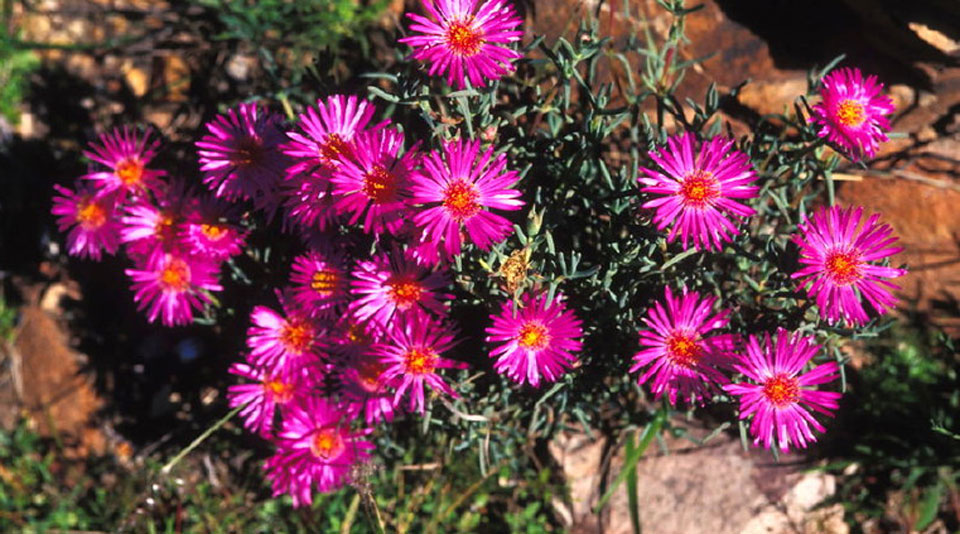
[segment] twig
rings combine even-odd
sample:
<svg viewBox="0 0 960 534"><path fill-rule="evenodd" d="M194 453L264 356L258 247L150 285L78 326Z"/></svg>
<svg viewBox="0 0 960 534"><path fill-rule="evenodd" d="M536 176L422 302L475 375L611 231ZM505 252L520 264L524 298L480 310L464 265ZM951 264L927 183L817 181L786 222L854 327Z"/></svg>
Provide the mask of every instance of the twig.
<svg viewBox="0 0 960 534"><path fill-rule="evenodd" d="M205 440L242 409L247 404L241 404L232 410L206 430L165 465L161 468L161 473L165 475L169 474L173 467L189 453L198 446Z"/></svg>

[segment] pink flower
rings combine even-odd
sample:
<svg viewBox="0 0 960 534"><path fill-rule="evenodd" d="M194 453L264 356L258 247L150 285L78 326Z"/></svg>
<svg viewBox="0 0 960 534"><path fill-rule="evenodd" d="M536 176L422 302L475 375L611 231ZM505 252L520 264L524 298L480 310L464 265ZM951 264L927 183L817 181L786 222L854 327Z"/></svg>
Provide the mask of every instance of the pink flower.
<svg viewBox="0 0 960 534"><path fill-rule="evenodd" d="M408 17L414 21L409 27L413 35L398 40L411 46L414 50L412 58L431 64L429 74L447 75L447 82L459 88L465 87L467 77L473 86L480 87L488 80L496 80L514 70L512 62L522 57L520 53L504 45L520 41L524 32L513 29L523 24L511 5L502 0L421 0L429 18L408 12Z"/></svg>
<svg viewBox="0 0 960 534"><path fill-rule="evenodd" d="M247 332L247 345L250 349L249 360L264 369L273 376L290 376L304 367L318 363L321 357L321 340L322 329L319 324L301 312L286 309L284 316L265 306L255 306L251 314L252 325Z"/></svg>
<svg viewBox="0 0 960 534"><path fill-rule="evenodd" d="M821 346L812 343L813 336L791 335L783 329L778 329L773 344L767 333L762 347L757 337L750 335L745 354L733 367L755 383L726 384L722 387L729 393L740 397L740 418L745 419L753 414L750 430L756 444L762 443L764 448L770 449L775 441L783 451L787 451L791 443L802 448L816 440L810 426L820 432L825 430L807 410L811 409L828 416L832 416L831 409L836 409L841 393L818 391L809 388L838 379L838 366L834 361L819 365L806 373L800 374L804 367L817 353Z"/></svg>
<svg viewBox="0 0 960 534"><path fill-rule="evenodd" d="M153 323L159 315L163 324L167 326L184 325L192 322L194 310L202 310L205 305L213 302L207 292L223 290L217 281L217 266L204 260L176 254L157 252L140 267L136 269L128 269L124 272L133 279L132 289L139 310L146 309L148 320Z"/></svg>
<svg viewBox="0 0 960 534"><path fill-rule="evenodd" d="M706 336L710 331L726 327L729 321L727 310L711 315L713 307L717 301L716 297L701 298L698 293L685 290L679 298L675 298L668 286L665 290L666 309L661 302L656 302L643 320L653 331L645 330L640 332L640 345L647 348L636 354L630 372L635 372L646 366L651 365L638 380L639 385L653 377L652 390L658 400L666 392L671 405L675 405L678 396L696 403L709 398L718 390L716 386L730 382L717 368L729 362L729 355L735 348L735 336L728 334Z"/></svg>
<svg viewBox="0 0 960 534"><path fill-rule="evenodd" d="M276 409L287 405L297 396L306 394L304 390L305 381L302 373L294 373L287 376L274 376L257 367L242 363L235 363L229 368L230 373L254 382L228 386L227 399L231 408L246 404L239 412L245 428L267 438L272 432Z"/></svg>
<svg viewBox="0 0 960 534"><path fill-rule="evenodd" d="M639 183L647 185L640 190L659 197L644 203L642 208L656 208L653 222L662 230L673 223L668 239L671 243L679 233L684 249L688 249L688 241L692 241L695 249L720 250L724 241L731 242L731 236L738 234L738 228L727 216L746 217L755 214L754 210L734 200L756 198L759 188L751 185L756 175L749 162L747 155L732 148L735 141L717 137L702 144L697 152L693 133L685 133L668 138L667 148L650 151L649 155L664 172L641 167L640 171L645 175L638 178Z"/></svg>
<svg viewBox="0 0 960 534"><path fill-rule="evenodd" d="M333 317L341 312L348 299L349 277L346 267L345 259L340 252L313 250L294 259L290 281L293 286L291 293L291 302L305 313L315 317Z"/></svg>
<svg viewBox="0 0 960 534"><path fill-rule="evenodd" d="M428 385L435 391L454 397L458 396L449 385L435 372L440 368L466 368L465 364L444 358L440 356L456 344L454 340L455 332L423 313L413 313L402 317L387 334L387 340L373 346L372 353L387 367L380 376L383 384L397 388L393 401L394 406L399 406L402 398L409 391L409 410L425 413L424 383Z"/></svg>
<svg viewBox="0 0 960 534"><path fill-rule="evenodd" d="M341 401L350 417L358 417L363 414L367 424L372 425L382 421L389 422L393 420L396 408L393 401L394 394L387 386L382 378L384 373L387 369L387 365L370 355L362 355L350 359L347 363L342 366L339 373L340 385L339 392Z"/></svg>
<svg viewBox="0 0 960 534"><path fill-rule="evenodd" d="M873 214L861 227L862 207L844 209L838 206L817 209L812 219L805 217L798 227L799 233L793 236L793 240L800 248L800 261L805 267L790 276L795 279L801 279L800 288L805 289L808 295L815 298L822 317L832 324L842 318L852 325L863 325L869 318L861 303L861 297L865 298L878 313L884 313L895 306L897 299L890 291L900 288L886 280L906 275L906 270L872 264L899 252L903 248L890 246L898 240L891 236L892 230L888 224L878 224L879 214Z"/></svg>
<svg viewBox="0 0 960 534"><path fill-rule="evenodd" d="M118 190L123 197L128 193L135 195L141 195L148 191L159 191L164 183L160 180L166 173L161 170L148 169L147 165L152 161L160 144L159 140L150 140L152 130L148 128L141 135L134 129L125 126L121 129L116 127L112 133L104 133L99 138L100 144L90 143L90 149L83 154L90 159L107 167L108 171L98 171L87 174L83 178L96 182L99 189L105 192Z"/></svg>
<svg viewBox="0 0 960 534"><path fill-rule="evenodd" d="M70 255L100 260L102 250L111 255L115 253L119 246L120 225L115 212L117 198L115 193L97 193L90 187L79 188L76 192L58 185L53 186L58 194L53 197L52 214L56 216L59 230L67 233L67 247Z"/></svg>
<svg viewBox="0 0 960 534"><path fill-rule="evenodd" d="M282 151L297 162L287 170L288 175L305 174L312 174L319 170L330 171L336 169L341 161L352 158L355 153L353 142L356 136L366 128L376 110L369 102L358 100L356 96L347 96L337 94L317 101L316 108L309 108L298 116L298 124L304 134L294 131L286 132L291 141L282 147Z"/></svg>
<svg viewBox="0 0 960 534"><path fill-rule="evenodd" d="M350 313L342 315L330 335L331 343L331 351L341 358L347 361L352 361L357 358L362 358L374 344L379 342L383 336L381 326L369 321L358 321Z"/></svg>
<svg viewBox="0 0 960 534"><path fill-rule="evenodd" d="M394 248L391 254L382 253L375 256L369 261L358 262L357 267L353 273L352 292L357 298L350 304L350 310L355 319L360 321L373 320L382 327L387 327L396 315L417 311L430 311L443 317L448 310L441 300L452 297L439 291L450 283L444 272L434 272L419 264L406 254Z"/></svg>
<svg viewBox="0 0 960 534"><path fill-rule="evenodd" d="M385 230L395 234L402 224L406 206L410 176L417 162L416 146L402 156L398 155L404 144L403 134L394 128L381 128L360 134L355 139L355 158L341 161L331 178L334 188L333 193L339 198L335 206L338 213L351 213L350 224L354 224L362 218L365 232L379 234Z"/></svg>
<svg viewBox="0 0 960 534"><path fill-rule="evenodd" d="M327 171L319 171L314 173L289 175L286 180L282 182L281 187L285 211L284 222L285 229L297 229L301 231L314 230L326 230L336 219L337 214L334 208L336 200L332 193L332 185Z"/></svg>
<svg viewBox="0 0 960 534"><path fill-rule="evenodd" d="M471 240L482 250L487 250L493 244L503 241L513 228L510 221L483 208L517 211L524 203L519 199L521 192L510 188L518 179L516 171L506 171L506 156L501 154L493 158L493 148L489 148L481 155L479 141L456 141L445 143L442 152L433 151L423 160L424 172L413 174L412 202L431 205L416 215L414 221L424 229L429 240L443 243L448 256L460 255L462 241L461 228L465 228Z"/></svg>
<svg viewBox="0 0 960 534"><path fill-rule="evenodd" d="M253 199L258 208L269 210L278 182L284 173L289 160L279 151L279 145L285 141L285 136L279 128L280 116L269 112L263 112L256 103L243 103L224 114L219 115L205 125L209 133L196 143L204 183L219 198L230 200Z"/></svg>
<svg viewBox="0 0 960 534"><path fill-rule="evenodd" d="M313 487L322 492L334 491L348 482L352 466L369 458L369 452L375 445L361 438L372 431L365 428L355 431L350 431L350 421L343 418L343 414L334 403L320 397L308 397L290 404L286 409L282 428L277 437L277 453L265 462L264 469L273 486L273 495L290 494L295 507L311 504Z"/></svg>
<svg viewBox="0 0 960 534"><path fill-rule="evenodd" d="M516 312L513 301L504 302L499 316L490 315L494 325L487 328L487 343L502 343L491 351L490 357L497 358L494 367L498 373L504 374L518 384L528 383L534 387L539 387L541 381L554 382L567 371L576 360L575 353L583 348L579 339L583 334L581 323L571 311L567 310L561 296L557 296L552 303L548 303L546 293L534 298L528 293L523 296Z"/></svg>
<svg viewBox="0 0 960 534"><path fill-rule="evenodd" d="M144 258L153 256L158 253L167 252L173 252L179 242L177 238L181 231L182 216L184 211L180 202L176 201L167 202L162 198L158 206L146 198L141 198L128 204L125 213L121 219L123 226L120 231L120 240L128 246L128 250L133 256Z"/></svg>
<svg viewBox="0 0 960 534"><path fill-rule="evenodd" d="M817 134L840 146L846 153L849 158L855 161L865 157L872 158L876 153L879 143L888 139L884 132L890 129L890 123L886 116L894 112L895 107L891 98L880 93L884 85L877 83L877 77L872 75L864 79L860 69L842 68L829 74L822 79L821 102L812 108L813 115L808 120L822 126Z"/></svg>
<svg viewBox="0 0 960 534"><path fill-rule="evenodd" d="M245 239L246 233L226 220L226 208L215 199L209 197L196 203L196 209L186 214L186 221L181 225L179 239L183 248L191 254L208 257L212 260L220 261L237 255L241 252Z"/></svg>

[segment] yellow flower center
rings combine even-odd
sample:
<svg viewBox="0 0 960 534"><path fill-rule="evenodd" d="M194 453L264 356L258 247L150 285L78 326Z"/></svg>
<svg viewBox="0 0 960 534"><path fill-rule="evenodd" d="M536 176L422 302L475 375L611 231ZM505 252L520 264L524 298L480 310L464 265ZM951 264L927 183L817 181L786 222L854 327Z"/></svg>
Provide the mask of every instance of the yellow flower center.
<svg viewBox="0 0 960 534"><path fill-rule="evenodd" d="M849 285L854 283L861 278L861 263L856 254L849 252L834 252L827 255L825 266L828 278L835 284L840 285Z"/></svg>
<svg viewBox="0 0 960 534"><path fill-rule="evenodd" d="M517 342L520 347L530 350L537 351L546 348L550 341L551 337L548 330L544 325L537 322L528 322L521 327L517 335Z"/></svg>
<svg viewBox="0 0 960 534"><path fill-rule="evenodd" d="M106 210L101 205L91 198L88 197L81 200L77 205L76 218L82 227L87 230L95 230L101 227L106 223L107 217Z"/></svg>
<svg viewBox="0 0 960 534"><path fill-rule="evenodd" d="M851 99L844 99L838 105L836 113L836 119L841 125L849 127L855 127L860 126L866 119L864 104Z"/></svg>
<svg viewBox="0 0 960 534"><path fill-rule="evenodd" d="M435 370L437 355L432 351L424 347L415 347L407 350L403 355L404 361L403 361L405 373L418 375L423 374L430 374Z"/></svg>
<svg viewBox="0 0 960 534"><path fill-rule="evenodd" d="M779 374L764 383L762 391L765 397L777 408L782 408L796 403L799 399L799 394L800 390L798 380L783 374Z"/></svg>
<svg viewBox="0 0 960 534"><path fill-rule="evenodd" d="M289 319L281 328L279 336L279 341L287 351L296 354L301 354L308 350L313 342L314 336L314 332L310 325L301 320L295 319Z"/></svg>
<svg viewBox="0 0 960 534"><path fill-rule="evenodd" d="M686 176L681 184L679 193L685 206L701 208L711 204L720 194L719 182L711 172L697 169Z"/></svg>
<svg viewBox="0 0 960 534"><path fill-rule="evenodd" d="M479 197L479 193L474 185L462 180L456 180L449 184L443 192L443 205L455 221L463 221L472 217L480 211L481 207L477 201Z"/></svg>
<svg viewBox="0 0 960 534"><path fill-rule="evenodd" d="M330 161L338 161L350 156L351 152L349 144L345 141L336 133L327 134L326 140L319 146L319 151L322 157Z"/></svg>
<svg viewBox="0 0 960 534"><path fill-rule="evenodd" d="M263 387L269 398L275 402L283 404L289 401L293 395L293 386L276 379L272 379L263 382Z"/></svg>
<svg viewBox="0 0 960 534"><path fill-rule="evenodd" d="M362 192L374 203L386 203L396 200L398 187L396 177L383 166L378 165L366 174L363 181L362 188Z"/></svg>
<svg viewBox="0 0 960 534"><path fill-rule="evenodd" d="M406 309L418 302L421 298L423 291L422 285L418 281L405 278L388 282L389 287L388 296L397 308Z"/></svg>
<svg viewBox="0 0 960 534"><path fill-rule="evenodd" d="M224 237L227 233L227 228L221 225L211 224L200 224L200 232L210 241L218 241Z"/></svg>
<svg viewBox="0 0 960 534"><path fill-rule="evenodd" d="M125 186L129 187L138 185L141 181L144 169L142 165L137 161L133 159L126 159L118 163L115 171L116 175Z"/></svg>
<svg viewBox="0 0 960 534"><path fill-rule="evenodd" d="M161 269L159 280L160 284L164 290L183 292L189 288L191 277L190 268L184 260L177 258L171 258L167 264Z"/></svg>
<svg viewBox="0 0 960 534"><path fill-rule="evenodd" d="M688 368L694 366L704 353L694 337L682 332L673 332L666 340L667 355L669 360L676 365Z"/></svg>
<svg viewBox="0 0 960 534"><path fill-rule="evenodd" d="M366 331L362 325L357 323L352 323L348 326L346 335L349 342L356 345L368 345L372 342L372 338Z"/></svg>
<svg viewBox="0 0 960 534"><path fill-rule="evenodd" d="M310 286L316 293L322 297L327 298L333 294L339 280L339 276L338 272L332 269L327 268L325 269L320 269L314 272L311 278Z"/></svg>
<svg viewBox="0 0 960 534"><path fill-rule="evenodd" d="M447 29L446 34L446 41L448 46L453 53L460 56L472 56L477 54L480 50L485 41L481 32L473 27L473 20L470 18L465 20L452 22Z"/></svg>
<svg viewBox="0 0 960 534"><path fill-rule="evenodd" d="M339 429L327 427L317 430L312 439L310 444L311 452L317 457L323 460L328 460L338 457L343 451L345 447L343 438Z"/></svg>

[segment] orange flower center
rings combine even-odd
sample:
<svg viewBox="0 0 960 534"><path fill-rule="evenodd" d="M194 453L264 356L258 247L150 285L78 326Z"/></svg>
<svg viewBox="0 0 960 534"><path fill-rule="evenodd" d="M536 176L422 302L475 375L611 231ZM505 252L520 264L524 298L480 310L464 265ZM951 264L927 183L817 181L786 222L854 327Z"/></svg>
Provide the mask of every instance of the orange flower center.
<svg viewBox="0 0 960 534"><path fill-rule="evenodd" d="M800 390L798 380L784 374L779 374L768 380L764 383L762 391L765 397L777 408L782 408L796 403L799 399L799 394Z"/></svg>
<svg viewBox="0 0 960 534"><path fill-rule="evenodd" d="M344 441L340 429L327 427L317 430L312 439L310 444L311 452L317 457L323 460L329 460L337 457L344 451L345 447Z"/></svg>
<svg viewBox="0 0 960 534"><path fill-rule="evenodd" d="M287 351L296 354L301 354L308 350L313 343L314 335L313 329L306 323L300 320L294 319L288 319L281 328L279 336L279 341Z"/></svg>
<svg viewBox="0 0 960 534"><path fill-rule="evenodd" d="M356 368L359 385L369 392L376 392L380 386L380 378L386 367L386 366L379 362L374 360L366 360L357 364Z"/></svg>
<svg viewBox="0 0 960 534"><path fill-rule="evenodd" d="M339 280L339 273L332 269L327 268L318 270L314 272L311 278L310 286L316 293L322 297L327 298L333 294Z"/></svg>
<svg viewBox="0 0 960 534"><path fill-rule="evenodd" d="M474 185L462 180L456 180L448 185L444 191L443 205L456 221L463 221L472 217L478 213L481 207L477 201L479 197L479 193Z"/></svg>
<svg viewBox="0 0 960 534"><path fill-rule="evenodd" d="M866 120L864 104L851 99L844 99L838 105L836 113L836 119L841 125L849 127L856 127L861 125Z"/></svg>
<svg viewBox="0 0 960 534"><path fill-rule="evenodd" d="M856 254L849 252L834 252L827 255L825 266L828 276L833 283L839 285L850 285L857 281L861 278L861 263Z"/></svg>
<svg viewBox="0 0 960 534"><path fill-rule="evenodd" d="M530 350L537 351L544 349L548 344L551 338L547 328L542 324L535 322L528 322L521 327L517 335L517 342L520 347Z"/></svg>
<svg viewBox="0 0 960 534"><path fill-rule="evenodd" d="M247 136L240 139L235 146L231 158L231 162L238 167L248 167L255 166L261 163L264 158L266 152L261 141L254 137Z"/></svg>
<svg viewBox="0 0 960 534"><path fill-rule="evenodd" d="M680 366L689 368L694 366L703 354L703 350L697 342L694 337L682 332L674 332L666 339L667 356L671 363Z"/></svg>
<svg viewBox="0 0 960 534"><path fill-rule="evenodd" d="M472 56L477 54L485 42L482 33L473 27L472 22L472 18L465 20L452 22L447 29L446 34L446 40L448 46L454 54L461 56Z"/></svg>
<svg viewBox="0 0 960 534"><path fill-rule="evenodd" d="M125 186L129 187L138 185L141 181L144 169L142 165L137 161L133 159L126 159L118 163L115 171L116 175Z"/></svg>
<svg viewBox="0 0 960 534"><path fill-rule="evenodd" d="M174 229L175 220L172 214L160 212L157 217L154 229L154 232L156 236L162 239L166 239L170 237Z"/></svg>
<svg viewBox="0 0 960 534"><path fill-rule="evenodd" d="M87 230L95 230L100 228L106 223L107 217L106 209L94 200L88 197L80 201L77 206L76 218L82 227Z"/></svg>
<svg viewBox="0 0 960 534"><path fill-rule="evenodd" d="M718 181L711 172L697 169L686 176L681 184L679 192L683 200L683 205L692 207L701 208L709 205L720 196L720 189Z"/></svg>
<svg viewBox="0 0 960 534"><path fill-rule="evenodd" d="M351 152L349 144L345 141L337 133L332 133L327 135L324 143L319 146L319 151L321 155L329 161L338 161L350 156Z"/></svg>
<svg viewBox="0 0 960 534"><path fill-rule="evenodd" d="M387 282L390 288L388 293L390 300L394 303L397 308L406 309L418 302L421 298L423 291L423 287L418 281L407 278L403 278L395 281Z"/></svg>
<svg viewBox="0 0 960 534"><path fill-rule="evenodd" d="M201 224L200 227L201 233L208 239L212 241L218 241L226 235L228 230L224 226L212 224Z"/></svg>
<svg viewBox="0 0 960 534"><path fill-rule="evenodd" d="M378 165L367 173L363 180L362 191L373 203L387 203L395 200L397 195L398 186L396 177L383 166Z"/></svg>
<svg viewBox="0 0 960 534"><path fill-rule="evenodd" d="M403 355L405 372L409 374L430 374L435 370L437 355L432 351L423 347L415 347L407 350Z"/></svg>
<svg viewBox="0 0 960 534"><path fill-rule="evenodd" d="M190 284L191 276L190 270L188 265L184 260L177 258L171 258L165 266L161 269L159 280L160 284L164 290L182 292L188 289Z"/></svg>
<svg viewBox="0 0 960 534"><path fill-rule="evenodd" d="M287 402L293 397L293 386L276 379L263 381L263 388L267 395L274 401L282 404Z"/></svg>
<svg viewBox="0 0 960 534"><path fill-rule="evenodd" d="M347 329L346 335L349 342L356 345L368 345L372 342L372 338L366 331L363 326L357 323L351 323Z"/></svg>

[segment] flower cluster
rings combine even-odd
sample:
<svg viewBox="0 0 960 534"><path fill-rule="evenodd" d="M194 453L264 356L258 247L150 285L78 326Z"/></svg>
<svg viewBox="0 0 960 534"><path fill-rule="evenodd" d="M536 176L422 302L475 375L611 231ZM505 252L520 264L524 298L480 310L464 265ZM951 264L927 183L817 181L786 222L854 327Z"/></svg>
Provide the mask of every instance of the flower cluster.
<svg viewBox="0 0 960 534"><path fill-rule="evenodd" d="M94 166L73 190L57 185L53 209L72 255L94 259L123 250L134 266L127 270L135 300L149 319L169 326L189 324L198 313L213 313L224 263L240 271L250 233L273 221L299 245L276 265L287 276L283 287L271 288L277 300L251 306L244 353L229 369L241 382L229 388L227 397L248 430L272 442L276 451L264 466L276 495L289 494L296 506L311 504L314 490L330 491L350 482L355 465L370 458L374 446L369 436L398 417L424 415L433 398L457 398L462 391L450 370L467 368L453 353L461 337L451 312L476 281L463 274L468 251L496 251L513 233L515 213L525 206L518 173L497 144L461 138L440 139L430 148L393 120L376 121L376 106L353 95L333 94L305 108L291 125L258 103L242 103L209 121L196 147L200 177L196 185L173 180L152 165L160 146L151 133L124 128L101 136L86 154ZM838 378L838 364L830 362L805 370L820 350L813 337L783 330L744 337L729 329L739 311L719 308L724 295L706 295L667 283L662 298L647 308L630 372L671 404L700 404L724 394L737 397L756 444L769 448L806 447L823 428L809 410L832 416L840 394L815 389ZM739 251L741 227L752 224L761 202L762 176L751 164L745 142L682 131L648 153L652 165L640 168L641 210L653 210L651 226L703 254L722 254L727 246ZM899 251L890 228L873 215L863 222L863 209L833 206L803 218L791 240L799 249L796 289L811 297L826 323L860 327L870 320L863 299L880 315L896 305L891 280L906 272L880 263ZM485 330L493 370L517 384L538 388L582 365L584 324L567 304L584 300L573 283L558 293L540 273L490 299L473 293L490 314ZM520 53L507 46L521 39L520 20L504 0L423 0L428 17L411 14L413 35L400 40L414 48L413 55L458 88L481 85L509 73ZM822 134L857 157L873 154L888 125L882 115L893 111L872 77L864 81L859 71L843 71L824 80L823 103L813 109Z"/></svg>

